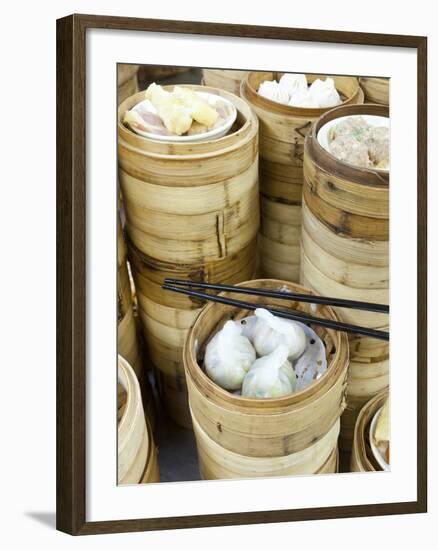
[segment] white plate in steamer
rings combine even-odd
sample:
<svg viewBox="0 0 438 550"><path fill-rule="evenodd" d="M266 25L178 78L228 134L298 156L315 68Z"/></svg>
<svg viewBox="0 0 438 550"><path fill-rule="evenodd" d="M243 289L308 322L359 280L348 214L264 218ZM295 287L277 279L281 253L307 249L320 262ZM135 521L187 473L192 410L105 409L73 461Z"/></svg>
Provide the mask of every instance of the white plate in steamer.
<svg viewBox="0 0 438 550"><path fill-rule="evenodd" d="M362 118L370 125L378 127L382 126L385 127L390 128L390 121L389 117L386 117L374 115L350 115L347 116L336 118L323 125L318 132L317 139L319 143L329 154L333 156L329 149L329 140L328 138L330 129L346 119ZM388 173L389 169L374 168L372 169L380 172ZM336 157L335 158L340 162L344 162ZM345 162L345 164L350 164Z"/></svg>
<svg viewBox="0 0 438 550"><path fill-rule="evenodd" d="M213 108L219 102L225 105L229 114L222 125L214 129L204 133L187 136L169 135L164 135L143 131L129 126L131 130L138 134L150 139L169 142L198 142L221 138L226 135L231 128L235 121L237 116L237 111L232 102L225 98L217 95L206 92L196 92L195 93L208 102ZM157 115L157 111L150 101L145 99L134 106L131 110L135 111L143 109Z"/></svg>
<svg viewBox="0 0 438 550"><path fill-rule="evenodd" d="M371 422L369 434L370 444L373 455L383 471L390 471L390 465L388 464L378 448L375 444L374 439L374 435L377 421L382 411L383 407L381 407L375 414Z"/></svg>

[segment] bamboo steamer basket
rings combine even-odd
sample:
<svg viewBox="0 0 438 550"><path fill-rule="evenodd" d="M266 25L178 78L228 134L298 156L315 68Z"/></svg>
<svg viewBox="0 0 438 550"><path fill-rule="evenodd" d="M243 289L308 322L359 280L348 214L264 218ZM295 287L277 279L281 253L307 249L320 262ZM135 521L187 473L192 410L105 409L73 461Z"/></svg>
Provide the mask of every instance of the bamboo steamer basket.
<svg viewBox="0 0 438 550"><path fill-rule="evenodd" d="M118 425L118 484L149 483L159 481L159 475L157 466L156 451L151 432L144 413L139 382L132 368L124 358L118 355L118 383L123 388L126 398L122 408L122 413Z"/></svg>
<svg viewBox="0 0 438 550"><path fill-rule="evenodd" d="M139 89L138 84L138 73L139 67L138 65L122 64L118 64L117 76L118 90L118 104L122 103L126 98L138 92Z"/></svg>
<svg viewBox="0 0 438 550"><path fill-rule="evenodd" d="M119 175L126 212L128 232L133 243L140 251L154 259L172 263L201 263L207 260L219 260L242 249L253 240L259 226L258 205L258 121L246 103L232 94L212 88L197 86L189 86L195 90L202 90L222 96L231 101L238 111L236 131L220 139L197 143L169 143L151 140L135 134L121 123L124 113L143 98L142 92L130 97L119 107Z"/></svg>
<svg viewBox="0 0 438 550"><path fill-rule="evenodd" d="M318 380L302 391L277 399L248 399L232 394L213 383L200 366L206 343L223 325L230 318L238 319L247 316L249 312L210 302L204 307L189 331L184 348L184 363L192 417L209 438L224 449L248 457L284 457L304 450L327 434L340 417L345 405L344 398L348 365L348 341L344 333L319 328L315 329L325 343L328 360L328 371ZM285 287L293 292L308 292L304 288L286 281L276 280L256 280L242 283L242 286L276 289ZM336 315L330 307L315 306L317 314L336 320ZM290 308L310 312L310 305L291 301ZM266 298L249 295L245 298L255 303L266 303ZM268 305L284 307L284 301L271 299Z"/></svg>
<svg viewBox="0 0 438 550"><path fill-rule="evenodd" d="M170 417L184 428L191 428L191 420L188 405L187 389L182 356L184 343L188 331L203 305L203 301L164 291L161 286L165 277L193 280L234 283L252 278L255 272L256 254L256 244L255 239L250 245L237 254L216 262L212 262L197 266L175 266L153 263L131 244L129 249L135 278L139 312L149 356L159 375L159 387L161 399Z"/></svg>
<svg viewBox="0 0 438 550"><path fill-rule="evenodd" d="M118 244L117 248L118 262L117 292L118 302L118 353L128 361L139 379L142 377L142 362L137 337L137 330L133 311L131 287L126 260L126 250L120 218L118 216Z"/></svg>
<svg viewBox="0 0 438 550"><path fill-rule="evenodd" d="M258 120L245 101L228 92L208 87L190 86L191 89L206 91L222 96L234 104L238 113L236 122L229 134L219 139L196 143L168 143L147 139L134 133L121 123L124 113L143 98L143 94L137 94L125 101L119 108L119 175L126 215L130 262L135 282L140 317L149 354L155 367L161 374L160 394L166 408L175 421L187 427L189 415L186 386L181 381L185 377L182 359L182 351L186 335L203 302L164 291L161 287L165 277L204 281L235 283L252 278L255 272L256 242L259 223L258 164Z"/></svg>
<svg viewBox="0 0 438 550"><path fill-rule="evenodd" d="M334 473L336 469L337 442L340 426L340 420L336 421L332 428L321 438L301 451L284 456L268 457L249 457L227 450L209 437L203 430L192 413L201 475L202 479L221 479L266 477L321 473Z"/></svg>
<svg viewBox="0 0 438 550"><path fill-rule="evenodd" d="M317 133L324 124L339 117L355 114L364 114L388 116L388 107L366 104L336 108L322 116L315 124L305 141L301 247L301 282L321 294L342 298L387 304L389 300L389 175L383 171L356 168L339 161L323 149L317 141ZM340 442L341 449L350 451L355 422L359 411L363 404L389 385L389 343L353 334L350 338L350 371L347 392L347 408L342 418ZM345 322L388 331L388 315L349 309L338 309L338 313Z"/></svg>
<svg viewBox="0 0 438 550"><path fill-rule="evenodd" d="M246 78L250 71L233 70L211 69L203 69L203 83L207 86L225 90L240 96L240 89L242 80Z"/></svg>
<svg viewBox="0 0 438 550"><path fill-rule="evenodd" d="M364 92L366 102L375 103L386 105L389 105L389 78L367 77L360 77L359 81L362 88Z"/></svg>
<svg viewBox="0 0 438 550"><path fill-rule="evenodd" d="M286 204L270 199L262 195L260 199L261 213L261 223L258 244L260 263L258 272L260 277L269 277L272 272L279 278L291 281L299 280L300 264L298 260L300 253L301 221L301 206Z"/></svg>
<svg viewBox="0 0 438 550"><path fill-rule="evenodd" d="M281 104L260 96L257 91L263 81L281 78L282 73L264 72L250 72L241 87L241 96L247 100L258 116L260 125L260 191L266 207L262 208L260 258L259 274L265 277L285 278L297 282L299 278L300 252L296 242L286 243L268 234L269 230L265 218L267 210L271 212L269 219L277 222L277 229L282 235L291 226L298 228L301 224L301 208L303 176L303 158L304 140L313 122L329 109L299 108ZM363 103L363 93L356 78L334 76L335 85L341 95L344 105ZM308 81L312 82L322 75L306 75Z"/></svg>
<svg viewBox="0 0 438 550"><path fill-rule="evenodd" d="M389 391L386 389L381 391L377 394L364 405L360 411L355 424L354 431L354 437L351 458L351 471L356 472L360 472L381 471L382 469L377 462L373 455L369 440L369 432L371 421L378 410L382 407L389 396Z"/></svg>
<svg viewBox="0 0 438 550"><path fill-rule="evenodd" d="M122 356L132 367L141 385L143 401L151 426L154 427L155 423L155 411L154 400L151 387L147 377L147 373L144 367L139 338L139 334L136 316L134 312L133 295L131 280L128 272L126 248L120 218L118 216L118 244L117 248L118 264L117 292L118 298L118 323L117 334L118 354Z"/></svg>

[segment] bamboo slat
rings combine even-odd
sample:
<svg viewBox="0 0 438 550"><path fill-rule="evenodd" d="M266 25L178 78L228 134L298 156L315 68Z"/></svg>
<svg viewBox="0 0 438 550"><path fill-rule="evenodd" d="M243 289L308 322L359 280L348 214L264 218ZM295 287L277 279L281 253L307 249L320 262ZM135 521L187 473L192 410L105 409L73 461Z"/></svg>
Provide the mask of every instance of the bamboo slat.
<svg viewBox="0 0 438 550"><path fill-rule="evenodd" d="M326 463L331 461L332 469L327 470L334 472L332 456L336 453L340 424L339 418L330 430L322 437L301 451L284 456L268 457L252 457L239 454L228 450L211 439L203 430L192 413L195 434L200 468L203 479L221 479L266 477L298 475L320 473L322 469L327 474Z"/></svg>
<svg viewBox="0 0 438 550"><path fill-rule="evenodd" d="M118 64L117 71L118 95L118 104L122 103L126 98L138 92L139 89L138 84L138 73L139 67L138 65L122 64Z"/></svg>
<svg viewBox="0 0 438 550"><path fill-rule="evenodd" d="M385 105L389 105L389 87L390 85L389 78L369 77L362 77L359 79L361 87L364 91L365 95L365 101L372 103L376 103Z"/></svg>

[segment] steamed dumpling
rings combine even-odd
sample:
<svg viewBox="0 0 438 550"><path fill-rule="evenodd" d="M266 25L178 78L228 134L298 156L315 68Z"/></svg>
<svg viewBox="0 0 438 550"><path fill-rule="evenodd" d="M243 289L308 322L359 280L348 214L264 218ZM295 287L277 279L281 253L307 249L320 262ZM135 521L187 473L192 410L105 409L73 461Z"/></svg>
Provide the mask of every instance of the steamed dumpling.
<svg viewBox="0 0 438 550"><path fill-rule="evenodd" d="M283 89L288 93L289 97L291 97L297 92L306 92L308 88L307 79L304 74L295 74L286 73L280 78L279 85Z"/></svg>
<svg viewBox="0 0 438 550"><path fill-rule="evenodd" d="M292 95L288 104L292 106L304 108L319 108L319 104L315 98L311 96L308 89L304 90L298 90Z"/></svg>
<svg viewBox="0 0 438 550"><path fill-rule="evenodd" d="M183 135L188 131L192 124L193 120L188 108L179 101L175 101L174 97L160 86L152 82L145 92L145 98L151 102L165 126L169 131L177 135Z"/></svg>
<svg viewBox="0 0 438 550"><path fill-rule="evenodd" d="M183 104L187 109L194 121L208 128L214 125L219 116L216 110L204 99L189 88L185 88L180 86L175 86L173 92L173 96Z"/></svg>
<svg viewBox="0 0 438 550"><path fill-rule="evenodd" d="M254 311L258 321L254 331L254 339L253 341L255 349L259 355L263 356L271 353L281 344L286 344L288 351L288 357L291 361L297 359L303 352L306 346L306 336L300 324L290 320L277 317L265 309L259 308Z"/></svg>
<svg viewBox="0 0 438 550"><path fill-rule="evenodd" d="M296 383L296 376L291 364L287 359L289 351L288 347L284 344L280 344L271 354L257 359L249 371L244 378L242 388L242 397L257 398L268 398L279 397L293 393Z"/></svg>
<svg viewBox="0 0 438 550"><path fill-rule="evenodd" d="M312 99L317 103L320 108L324 108L333 107L341 104L341 99L337 90L334 84L334 79L327 77L324 81L317 79L313 82L309 88L309 94Z"/></svg>
<svg viewBox="0 0 438 550"><path fill-rule="evenodd" d="M259 95L276 102L284 104L287 104L289 100L289 94L285 89L280 86L278 82L274 80L275 81L266 81L260 84L258 91Z"/></svg>
<svg viewBox="0 0 438 550"><path fill-rule="evenodd" d="M248 338L242 335L240 327L232 321L227 321L221 331L216 334L207 345L204 360L206 372L211 379L217 384L223 388L229 390L235 390L240 389L245 375L248 371L256 359L256 353Z"/></svg>

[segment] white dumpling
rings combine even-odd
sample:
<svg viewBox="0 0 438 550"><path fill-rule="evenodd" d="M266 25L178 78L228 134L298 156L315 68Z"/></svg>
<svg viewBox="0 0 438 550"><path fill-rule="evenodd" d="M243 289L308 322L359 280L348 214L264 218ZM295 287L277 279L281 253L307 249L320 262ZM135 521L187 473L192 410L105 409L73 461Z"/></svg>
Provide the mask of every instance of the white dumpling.
<svg viewBox="0 0 438 550"><path fill-rule="evenodd" d="M299 323L290 320L277 317L265 309L259 308L254 311L259 320L255 328L253 341L255 349L259 355L263 356L271 353L282 343L286 344L289 351L288 356L289 360L294 360L302 354L306 346L306 338L303 330Z"/></svg>
<svg viewBox="0 0 438 550"><path fill-rule="evenodd" d="M324 81L317 79L313 82L309 88L309 94L315 102L317 102L320 108L324 108L333 107L341 104L341 99L337 90L334 84L334 79L327 77Z"/></svg>
<svg viewBox="0 0 438 550"><path fill-rule="evenodd" d="M308 89L304 90L298 90L294 92L289 101L288 105L297 107L306 108L319 108L319 104L316 99L311 96Z"/></svg>
<svg viewBox="0 0 438 550"><path fill-rule="evenodd" d="M308 88L307 77L303 74L297 74L285 73L280 79L279 83L280 87L286 91L290 97L298 91L306 92Z"/></svg>
<svg viewBox="0 0 438 550"><path fill-rule="evenodd" d="M217 384L223 388L229 390L235 390L240 389L245 375L253 364L256 358L256 353L248 338L242 335L240 327L232 321L227 321L222 329L216 333L207 346L204 359L205 369L209 377Z"/></svg>
<svg viewBox="0 0 438 550"><path fill-rule="evenodd" d="M276 102L284 104L287 104L289 100L289 95L287 91L281 87L278 82L274 80L275 81L266 81L260 84L258 91L259 95Z"/></svg>
<svg viewBox="0 0 438 550"><path fill-rule="evenodd" d="M289 350L285 344L280 344L272 353L264 357L258 358L244 378L242 388L242 397L257 398L268 398L279 397L293 393L296 383L296 376L291 364L287 359Z"/></svg>

